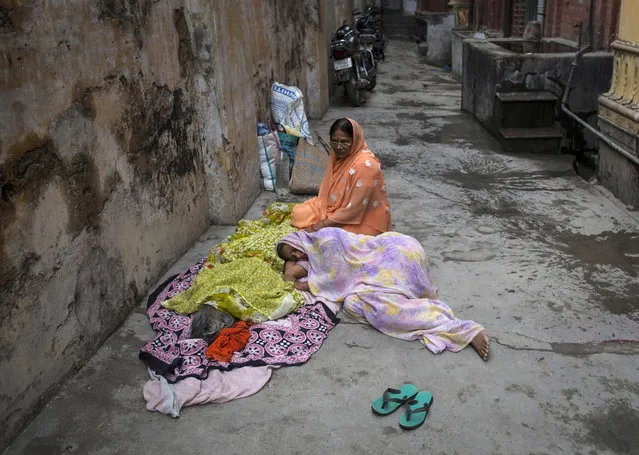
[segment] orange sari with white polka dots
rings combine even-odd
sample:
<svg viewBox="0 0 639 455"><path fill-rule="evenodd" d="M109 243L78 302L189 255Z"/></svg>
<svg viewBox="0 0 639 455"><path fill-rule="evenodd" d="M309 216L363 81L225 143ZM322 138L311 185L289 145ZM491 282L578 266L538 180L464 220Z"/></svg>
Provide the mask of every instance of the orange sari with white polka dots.
<svg viewBox="0 0 639 455"><path fill-rule="evenodd" d="M353 127L353 143L349 157L339 160L331 150L330 160L319 190L319 195L293 208L292 223L296 228L304 229L326 219L343 225L343 229L356 234L375 235L391 230L391 216L389 203L380 162L369 149L364 139L362 127L355 120L349 119Z"/></svg>

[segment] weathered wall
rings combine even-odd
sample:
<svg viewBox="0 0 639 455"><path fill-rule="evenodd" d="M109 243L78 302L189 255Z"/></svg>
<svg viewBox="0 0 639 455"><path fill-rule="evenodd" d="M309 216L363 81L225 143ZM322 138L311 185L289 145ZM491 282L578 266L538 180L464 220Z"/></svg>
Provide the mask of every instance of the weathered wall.
<svg viewBox="0 0 639 455"><path fill-rule="evenodd" d="M315 0L300 1L284 0L265 2L258 0L237 2L227 1L206 2L202 0L202 8L194 15L192 28L200 35L214 37L217 51L212 53L212 73L214 88L210 102L219 106L219 120L208 118L212 130L221 127L221 135L212 133L212 138L218 141L205 157L206 172L210 175L208 189L212 219L223 223L234 222L244 213L259 191L255 130L256 121L265 121L269 113L270 86L275 81L298 86L305 95L305 109L309 117L321 117L328 107L328 86L326 60L326 38L320 26L321 3Z"/></svg>
<svg viewBox="0 0 639 455"><path fill-rule="evenodd" d="M488 129L495 133L494 111L495 93L503 91L545 90L554 93L560 100L568 79L573 58L571 54L536 54L529 56L511 53L487 40L464 40L463 48L462 109L474 114ZM599 95L607 90L612 72L612 54L605 52L594 52L583 55L573 80L573 88L567 101L572 112L594 125L597 121L598 101ZM561 147L575 151L581 151L596 148L596 137L560 114L558 118L564 129L564 140Z"/></svg>
<svg viewBox="0 0 639 455"><path fill-rule="evenodd" d="M460 79L463 73L463 42L467 39L472 37L473 32L453 31L451 34L451 58L452 74L455 78Z"/></svg>
<svg viewBox="0 0 639 455"><path fill-rule="evenodd" d="M402 0L402 12L406 15L414 15L416 11L417 7L417 0Z"/></svg>
<svg viewBox="0 0 639 455"><path fill-rule="evenodd" d="M526 23L526 0L513 0L512 11L512 37L521 37L524 31Z"/></svg>
<svg viewBox="0 0 639 455"><path fill-rule="evenodd" d="M590 0L546 0L545 36L559 37L579 41L579 29L575 27L579 22L583 23L583 42L586 43L588 39L588 31ZM615 40L619 16L620 0L598 0L595 4L595 49L609 49L609 44Z"/></svg>
<svg viewBox="0 0 639 455"><path fill-rule="evenodd" d="M461 79L464 70L463 63L463 44L466 39L471 39L476 32L472 31L453 30L451 34L451 48L452 74L456 79ZM501 37L501 32L497 32L483 31L484 35L488 38L497 38Z"/></svg>
<svg viewBox="0 0 639 455"><path fill-rule="evenodd" d="M504 0L484 0L485 1L476 4L478 12L476 22L478 29L499 30L503 30L504 8Z"/></svg>
<svg viewBox="0 0 639 455"><path fill-rule="evenodd" d="M435 12L446 13L451 12L451 7L448 6L449 0L417 0L416 5L416 12Z"/></svg>
<svg viewBox="0 0 639 455"><path fill-rule="evenodd" d="M421 44L418 47L418 52L426 56L426 63L434 65L443 65L451 63L452 51L452 42L453 28L455 24L455 17L453 13L447 12L420 12L415 14L416 20L416 31L417 37L425 42L425 53Z"/></svg>
<svg viewBox="0 0 639 455"><path fill-rule="evenodd" d="M0 378L0 451L67 374L78 367L119 324L164 268L186 249L210 222L236 222L259 192L255 121L266 119L270 84L275 80L299 86L305 93L308 114L320 117L327 107L326 38L320 29L321 2L315 0L233 1L179 0L70 0L65 2L0 0L0 356L4 373Z"/></svg>
<svg viewBox="0 0 639 455"><path fill-rule="evenodd" d="M639 18L639 3L626 0L614 0L617 5L617 10L619 10L619 21L618 34L620 40L631 42L635 44L639 44L639 29L637 26L637 21Z"/></svg>
<svg viewBox="0 0 639 455"><path fill-rule="evenodd" d="M578 41L578 29L574 26L583 21L583 38L587 39L587 27L589 20L589 0L545 0L544 37L558 37L571 40ZM595 33L596 49L608 49L610 44L615 38L619 14L620 0L597 0L595 14ZM503 30L504 12L504 0L485 0L480 3L475 3L478 10L478 29ZM512 18L512 37L522 36L525 26L525 20L526 4L525 0L514 0Z"/></svg>

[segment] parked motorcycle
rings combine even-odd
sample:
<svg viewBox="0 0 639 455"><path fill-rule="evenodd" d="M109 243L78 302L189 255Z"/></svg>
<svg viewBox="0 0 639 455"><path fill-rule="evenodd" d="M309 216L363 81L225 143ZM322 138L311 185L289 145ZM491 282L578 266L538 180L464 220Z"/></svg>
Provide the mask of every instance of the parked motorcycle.
<svg viewBox="0 0 639 455"><path fill-rule="evenodd" d="M349 25L342 25L335 33L331 41L331 49L335 79L335 83L343 86L352 103L356 107L361 105L365 100L364 90L372 91L375 86L377 70L375 57L371 45L361 42L359 33Z"/></svg>
<svg viewBox="0 0 639 455"><path fill-rule="evenodd" d="M360 38L363 42L372 46L373 52L376 59L381 60L385 59L384 51L388 45L389 39L387 34L383 26L383 8L377 7L368 7L363 12L358 9L353 11L353 21L355 28L360 33Z"/></svg>

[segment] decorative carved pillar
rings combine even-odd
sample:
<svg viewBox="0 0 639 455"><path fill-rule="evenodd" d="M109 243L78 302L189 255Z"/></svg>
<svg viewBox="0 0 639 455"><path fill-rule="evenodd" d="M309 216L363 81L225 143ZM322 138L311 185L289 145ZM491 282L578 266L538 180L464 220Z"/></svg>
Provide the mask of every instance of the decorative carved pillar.
<svg viewBox="0 0 639 455"><path fill-rule="evenodd" d="M614 53L614 66L610 90L599 98L599 126L601 131L609 136L632 156L639 158L639 26L639 0L622 0L619 23L618 38L611 46ZM626 204L639 208L639 163L614 150L600 140L598 173L601 183Z"/></svg>
<svg viewBox="0 0 639 455"><path fill-rule="evenodd" d="M614 62L613 75L610 90L600 97L600 116L605 118L635 133L639 133L639 43L616 40L611 46L614 52Z"/></svg>

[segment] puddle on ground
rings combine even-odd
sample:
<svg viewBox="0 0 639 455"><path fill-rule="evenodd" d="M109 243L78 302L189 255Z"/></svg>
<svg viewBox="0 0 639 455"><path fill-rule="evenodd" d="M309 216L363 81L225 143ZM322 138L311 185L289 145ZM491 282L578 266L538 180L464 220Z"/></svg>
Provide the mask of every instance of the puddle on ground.
<svg viewBox="0 0 639 455"><path fill-rule="evenodd" d="M498 232L498 230L497 229L490 226L482 225L476 227L476 231L482 234L492 234Z"/></svg>
<svg viewBox="0 0 639 455"><path fill-rule="evenodd" d="M487 261L495 258L496 254L492 250L485 248L478 248L466 251L456 250L441 253L444 261L465 262L478 262Z"/></svg>
<svg viewBox="0 0 639 455"><path fill-rule="evenodd" d="M585 424L587 430L586 435L587 439L594 445L601 450L608 450L618 453L633 453L639 446L639 411L630 406L626 401L616 401L611 403L607 409L596 409L591 413L579 419Z"/></svg>
<svg viewBox="0 0 639 455"><path fill-rule="evenodd" d="M441 108L447 105L444 103L438 103L431 101L421 101L401 99L392 103L396 106L407 107L422 107L426 106L437 107Z"/></svg>
<svg viewBox="0 0 639 455"><path fill-rule="evenodd" d="M595 235L587 235L570 232L556 232L555 237L560 244L561 251L569 255L582 264L610 265L622 270L631 277L639 277L639 234L625 231L613 232L608 231Z"/></svg>

